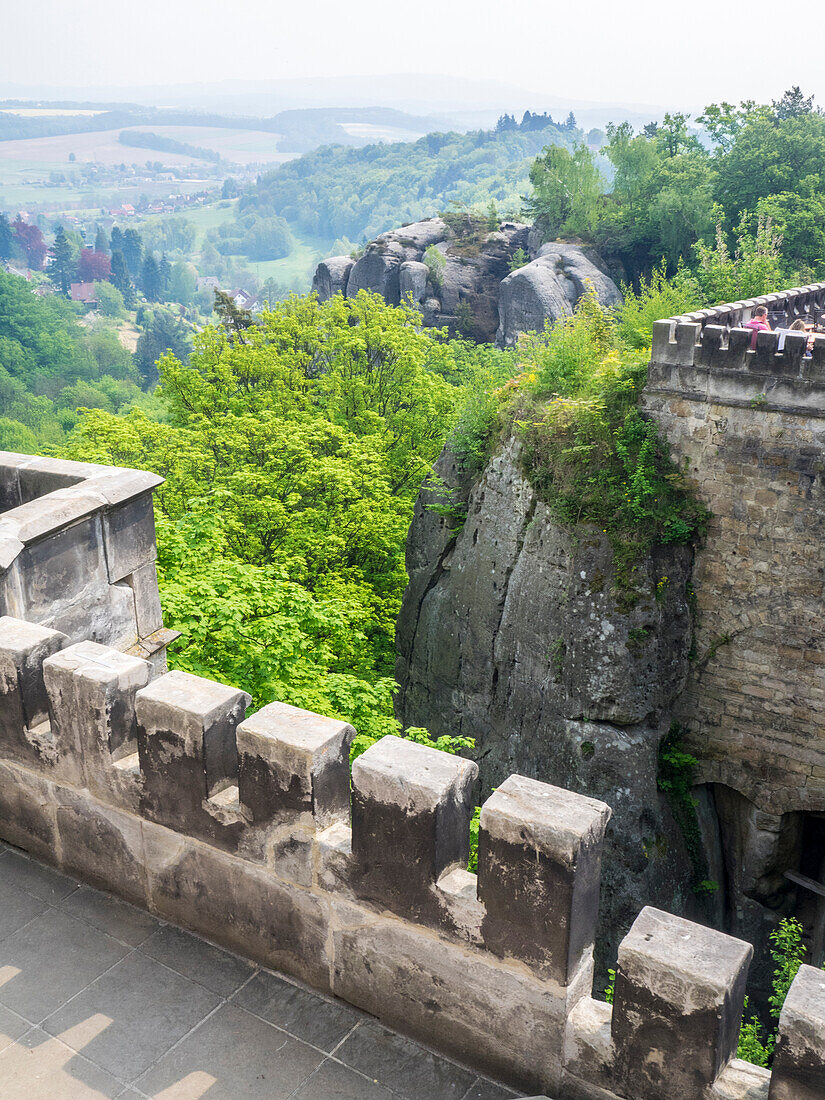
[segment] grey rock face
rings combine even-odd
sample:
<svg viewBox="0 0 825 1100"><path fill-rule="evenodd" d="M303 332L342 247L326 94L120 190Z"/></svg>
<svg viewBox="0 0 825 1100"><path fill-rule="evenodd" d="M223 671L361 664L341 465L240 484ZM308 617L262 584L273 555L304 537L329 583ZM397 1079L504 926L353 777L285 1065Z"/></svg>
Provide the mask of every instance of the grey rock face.
<svg viewBox="0 0 825 1100"><path fill-rule="evenodd" d="M476 485L468 485L448 451L440 458L436 472L467 501L467 520L456 537L448 520L427 509L433 494L420 496L407 543L408 584L397 629L398 716L405 725L426 726L433 735L458 734L475 739L482 797L514 772L602 799L615 809L605 844L598 960L603 968L643 903L689 912L692 904L683 842L657 786L658 744L669 723L669 708L686 677L692 620L685 592L692 556L685 547L659 548L639 566L640 586L647 591L628 612L619 609L612 594L612 551L604 533L592 529L571 531L558 525L520 471L517 448L512 442L493 457Z"/></svg>
<svg viewBox="0 0 825 1100"><path fill-rule="evenodd" d="M399 274L400 293L402 300L410 300L417 305L422 302L425 297L429 275L429 269L423 262L415 261L406 261L400 265Z"/></svg>
<svg viewBox="0 0 825 1100"><path fill-rule="evenodd" d="M577 245L553 242L543 245L532 262L508 275L501 284L499 305L500 323L496 339L499 346L514 346L520 332L541 331L546 321L554 322L573 313L576 304L592 283L599 301L607 307L621 303L621 294L613 281L600 268L597 256Z"/></svg>
<svg viewBox="0 0 825 1100"><path fill-rule="evenodd" d="M405 256L402 249L388 245L379 238L354 265L350 273L347 285L347 297L353 297L362 289L378 293L391 305L398 305L400 300L399 267Z"/></svg>
<svg viewBox="0 0 825 1100"><path fill-rule="evenodd" d="M312 288L318 295L320 301L326 301L337 293L346 294L348 278L355 262L350 256L336 256L324 260L319 263L313 278Z"/></svg>

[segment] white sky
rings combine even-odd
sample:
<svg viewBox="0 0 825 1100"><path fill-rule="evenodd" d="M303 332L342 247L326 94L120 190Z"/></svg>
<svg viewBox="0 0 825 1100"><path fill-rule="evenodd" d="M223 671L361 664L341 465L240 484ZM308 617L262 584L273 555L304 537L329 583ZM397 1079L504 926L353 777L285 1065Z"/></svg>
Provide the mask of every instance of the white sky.
<svg viewBox="0 0 825 1100"><path fill-rule="evenodd" d="M140 85L414 72L499 80L526 88L538 93L591 101L635 102L692 108L721 98L771 100L793 83L825 103L825 72L822 35L780 31L781 10L767 0L752 0L747 6L727 0L692 0L688 5L667 0L514 0L407 0L406 4L391 0L0 0L0 82L21 84Z"/></svg>

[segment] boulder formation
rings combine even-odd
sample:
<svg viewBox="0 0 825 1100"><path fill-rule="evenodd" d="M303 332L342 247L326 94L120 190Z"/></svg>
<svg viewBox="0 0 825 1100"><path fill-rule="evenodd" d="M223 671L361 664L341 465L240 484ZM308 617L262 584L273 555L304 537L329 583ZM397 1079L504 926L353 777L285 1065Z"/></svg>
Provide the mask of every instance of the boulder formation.
<svg viewBox="0 0 825 1100"><path fill-rule="evenodd" d="M598 256L590 250L578 245L558 242L551 242L540 246L535 259L508 275L501 284L499 298L500 323L496 339L499 346L514 347L521 332L542 330L546 321L552 323L573 313L576 304L591 285L603 306L620 305L621 294L613 281L606 273Z"/></svg>
<svg viewBox="0 0 825 1100"><path fill-rule="evenodd" d="M434 494L421 492L406 546L409 581L397 627L398 716L405 726L425 726L433 736L449 734L474 738L482 799L512 771L608 800L615 812L607 833L598 950L597 982L603 980L620 938L644 903L697 915L684 842L657 784L659 743L669 727L671 705L686 681L692 626L687 587L693 553L685 546L660 547L639 566L641 596L629 609L618 606L612 591L612 549L602 531L563 528L538 498L519 466L518 447L512 440L493 457L474 484L462 473L448 449L440 456L436 472L468 509L462 528L432 509Z"/></svg>
<svg viewBox="0 0 825 1100"><path fill-rule="evenodd" d="M378 293L393 306L407 300L421 310L426 326L448 328L450 332L482 342L496 341L503 346L513 346L520 331L541 330L546 322L570 315L590 281L605 306L621 301L619 292L597 256L579 245L558 243L540 246L528 225L506 221L491 229L484 219L470 215L451 215L423 220L382 234L367 245L364 254L356 261L344 256L330 258L319 263L311 286L323 302L337 293L353 296L363 289ZM512 262L519 251L536 258L511 274Z"/></svg>

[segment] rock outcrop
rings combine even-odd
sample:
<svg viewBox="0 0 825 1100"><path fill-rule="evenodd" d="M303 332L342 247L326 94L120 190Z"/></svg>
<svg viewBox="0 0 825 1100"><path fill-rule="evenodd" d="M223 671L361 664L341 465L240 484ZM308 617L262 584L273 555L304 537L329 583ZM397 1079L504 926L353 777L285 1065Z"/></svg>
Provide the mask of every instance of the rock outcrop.
<svg viewBox="0 0 825 1100"><path fill-rule="evenodd" d="M345 294L349 277L355 262L350 256L339 256L329 258L319 263L313 278L312 290L316 292L323 302L338 293Z"/></svg>
<svg viewBox="0 0 825 1100"><path fill-rule="evenodd" d="M499 298L500 323L496 339L499 346L514 347L521 332L540 331L547 320L552 323L573 313L576 304L589 287L593 287L600 302L607 307L621 303L621 296L614 282L603 270L599 259L592 251L575 244L552 242L541 246L535 259L508 275L501 284Z"/></svg>
<svg viewBox="0 0 825 1100"><path fill-rule="evenodd" d="M481 219L451 219L431 218L380 235L366 247L364 254L355 262L349 257L332 257L319 264L312 283L322 302L337 293L353 296L363 289L379 293L393 306L407 300L421 310L425 324L478 340L512 346L519 331L542 330L545 321L571 314L589 279L603 304L611 305L620 300L619 292L596 256L577 245L555 244L541 247L535 260L511 274L510 269L515 253L538 248L529 225L506 222L491 231ZM425 253L433 246L438 253L425 263Z"/></svg>
<svg viewBox="0 0 825 1100"><path fill-rule="evenodd" d="M688 862L680 833L657 786L658 746L668 727L670 707L686 681L692 617L686 591L692 552L686 547L659 548L639 567L644 595L628 610L619 609L612 593L612 550L601 530L571 531L556 523L519 468L517 447L512 441L491 459L478 482L470 485L447 450L436 465L441 479L467 501L467 520L457 533L447 518L430 510L433 495L421 492L407 544L409 582L398 624L398 716L405 725L425 726L433 736L452 734L474 738L482 797L512 771L606 799L615 807L605 853L599 957L602 977L621 936L642 904L662 905L684 913L695 911Z"/></svg>

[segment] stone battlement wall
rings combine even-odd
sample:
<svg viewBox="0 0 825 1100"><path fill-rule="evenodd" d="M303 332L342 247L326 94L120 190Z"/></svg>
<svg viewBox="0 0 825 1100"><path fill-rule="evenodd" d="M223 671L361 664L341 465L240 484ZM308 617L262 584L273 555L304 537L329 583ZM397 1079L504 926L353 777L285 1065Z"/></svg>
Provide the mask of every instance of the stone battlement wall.
<svg viewBox="0 0 825 1100"><path fill-rule="evenodd" d="M466 871L475 763L393 737L379 741L349 767L350 725L275 702L246 717L249 698L243 691L181 672L160 673L150 662L113 646L74 639L51 626L5 615L0 620L0 836L73 875L359 1006L389 1024L508 1082L568 1100L701 1100L809 1100L825 1090L825 975L803 966L787 1000L773 1074L734 1059L751 946L648 906L620 945L613 1005L592 999L592 958L603 840L611 809L599 801L513 774L485 801L480 817L478 875Z"/></svg>
<svg viewBox="0 0 825 1100"><path fill-rule="evenodd" d="M676 716L690 728L689 744L700 760L700 780L732 788L770 815L825 811L825 729L821 718L825 704L825 561L823 555L825 527L825 337L817 336L811 359L805 357L806 334L788 333L780 353L775 332L760 333L755 352L750 350L751 331L679 319L657 322L643 407L657 419L686 478L712 514L707 535L696 553L692 586L697 608L694 649L687 685L678 702ZM778 875L793 862L793 854L776 855Z"/></svg>

